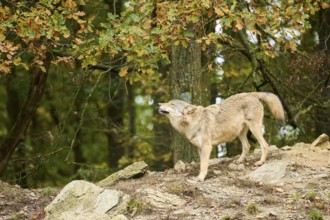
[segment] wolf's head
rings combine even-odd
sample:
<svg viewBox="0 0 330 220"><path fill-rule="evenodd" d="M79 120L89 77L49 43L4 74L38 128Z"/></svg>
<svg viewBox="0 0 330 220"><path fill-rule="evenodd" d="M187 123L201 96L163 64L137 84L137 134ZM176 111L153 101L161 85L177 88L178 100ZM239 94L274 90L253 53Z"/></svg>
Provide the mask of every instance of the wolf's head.
<svg viewBox="0 0 330 220"><path fill-rule="evenodd" d="M180 100L172 100L166 103L159 103L159 113L164 115L168 117L173 127L181 133L185 134L189 125L191 121L194 117L194 112L196 112L197 106L195 106Z"/></svg>
<svg viewBox="0 0 330 220"><path fill-rule="evenodd" d="M170 118L181 117L192 112L193 112L196 107L190 104L180 100L170 100L169 102L165 103L159 103L159 113L165 115Z"/></svg>

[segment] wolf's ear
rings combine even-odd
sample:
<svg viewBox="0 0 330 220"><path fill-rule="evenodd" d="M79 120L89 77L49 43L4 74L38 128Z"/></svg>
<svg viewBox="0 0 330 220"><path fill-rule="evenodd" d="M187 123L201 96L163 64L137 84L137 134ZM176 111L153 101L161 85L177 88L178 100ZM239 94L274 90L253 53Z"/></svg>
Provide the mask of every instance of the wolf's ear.
<svg viewBox="0 0 330 220"><path fill-rule="evenodd" d="M189 114L193 114L196 110L198 108L191 106L186 106L184 109L183 114L185 115Z"/></svg>

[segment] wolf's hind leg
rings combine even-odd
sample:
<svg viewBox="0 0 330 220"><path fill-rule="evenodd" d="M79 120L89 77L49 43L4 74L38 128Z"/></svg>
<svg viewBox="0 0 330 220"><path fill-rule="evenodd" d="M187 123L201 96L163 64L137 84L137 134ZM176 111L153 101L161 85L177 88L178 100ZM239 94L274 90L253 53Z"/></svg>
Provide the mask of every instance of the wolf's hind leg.
<svg viewBox="0 0 330 220"><path fill-rule="evenodd" d="M247 138L248 127L245 126L239 135L239 138L241 142L242 146L242 151L241 155L237 161L238 163L242 163L247 155L248 155L250 147L250 145Z"/></svg>
<svg viewBox="0 0 330 220"><path fill-rule="evenodd" d="M252 133L255 137L259 143L261 148L262 153L261 157L259 161L254 164L258 166L259 166L263 164L266 160L268 156L269 152L269 148L267 143L264 138L262 132L262 123L259 124L251 123L248 126Z"/></svg>

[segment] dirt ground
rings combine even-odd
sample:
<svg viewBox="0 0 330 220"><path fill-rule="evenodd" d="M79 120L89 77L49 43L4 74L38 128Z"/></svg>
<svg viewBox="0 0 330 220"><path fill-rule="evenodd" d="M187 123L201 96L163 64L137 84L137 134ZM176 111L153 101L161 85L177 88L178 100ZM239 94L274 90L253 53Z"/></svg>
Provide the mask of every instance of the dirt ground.
<svg viewBox="0 0 330 220"><path fill-rule="evenodd" d="M44 213L43 209L51 202L58 190L54 190L49 188L45 189L23 189L16 185L15 186L7 184L7 183L0 181L0 220L29 219L29 220L44 219Z"/></svg>
<svg viewBox="0 0 330 220"><path fill-rule="evenodd" d="M277 185L271 185L249 181L240 178L256 169L254 162L258 160L261 152L256 152L248 157L243 169L233 169L229 167L237 158L227 158L218 160L210 166L208 175L205 181L201 183L192 183L188 180L198 174L198 164L188 164L184 170L178 171L172 169L161 172L149 172L143 177L120 182L110 187L131 195L133 200L125 216L130 219L208 219L316 219L330 219L330 143L326 141L323 145L311 148L310 144L299 143L291 147L286 147L279 149L271 150L268 161L292 161L293 163L287 175ZM0 181L0 220L19 219L43 219L45 214L43 210L55 197L58 190L49 188L29 190L8 184ZM178 196L185 201L185 205L171 209L153 207L141 199L140 190L147 188L156 189Z"/></svg>

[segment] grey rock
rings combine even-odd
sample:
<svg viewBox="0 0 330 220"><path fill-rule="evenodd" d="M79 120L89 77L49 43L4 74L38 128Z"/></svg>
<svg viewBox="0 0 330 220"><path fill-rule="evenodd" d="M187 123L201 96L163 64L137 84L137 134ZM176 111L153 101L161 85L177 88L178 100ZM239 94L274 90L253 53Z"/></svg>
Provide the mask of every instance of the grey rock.
<svg viewBox="0 0 330 220"><path fill-rule="evenodd" d="M329 141L329 136L325 134L321 134L311 145L311 147L315 147L320 145L328 141Z"/></svg>
<svg viewBox="0 0 330 220"><path fill-rule="evenodd" d="M288 151L292 149L290 146L285 146L281 148L281 150L286 151Z"/></svg>
<svg viewBox="0 0 330 220"><path fill-rule="evenodd" d="M279 148L275 145L271 145L270 147L269 145L269 150L272 151L277 151Z"/></svg>
<svg viewBox="0 0 330 220"><path fill-rule="evenodd" d="M294 163L290 161L275 161L273 162L269 162L261 166L260 167L244 176L242 179L248 179L255 182L259 182L265 184L279 184L283 182L283 178L287 176L287 175L290 171L290 168Z"/></svg>
<svg viewBox="0 0 330 220"><path fill-rule="evenodd" d="M186 201L182 199L178 196L173 194L168 193L149 188L145 188L147 189L138 190L141 195L141 199L152 206L157 208L166 209L171 209L180 207L186 204Z"/></svg>
<svg viewBox="0 0 330 220"><path fill-rule="evenodd" d="M221 202L225 200L225 201L238 196L236 195L245 195L249 194L247 193L243 190L233 185L232 186L228 186L223 183L224 182L218 181L214 181L210 182L204 182L196 187L202 192L205 197L215 201Z"/></svg>
<svg viewBox="0 0 330 220"><path fill-rule="evenodd" d="M123 180L129 179L135 176L142 174L142 175L146 173L146 170L148 166L144 161L139 161L141 162L136 162L128 166L124 169L117 172L111 175L97 183L97 185L102 187L109 186L118 181Z"/></svg>
<svg viewBox="0 0 330 220"><path fill-rule="evenodd" d="M245 167L243 163L239 164L232 163L228 165L228 169L231 170L237 171L241 171L245 170Z"/></svg>
<svg viewBox="0 0 330 220"><path fill-rule="evenodd" d="M78 180L71 182L65 186L52 202L52 203L45 208L46 215L45 219L70 220L86 220L90 219L97 220L110 219L113 217L126 211L128 203L130 200L130 196L125 194L122 192L114 190L110 190L104 189L86 181Z"/></svg>
<svg viewBox="0 0 330 220"><path fill-rule="evenodd" d="M297 177L300 175L296 172L294 172L292 171L287 174L291 177Z"/></svg>
<svg viewBox="0 0 330 220"><path fill-rule="evenodd" d="M112 220L128 220L128 219L125 215L121 214L119 215L118 215L111 219Z"/></svg>
<svg viewBox="0 0 330 220"><path fill-rule="evenodd" d="M187 170L186 169L186 165L183 161L179 160L178 160L174 167L174 170L179 172Z"/></svg>

